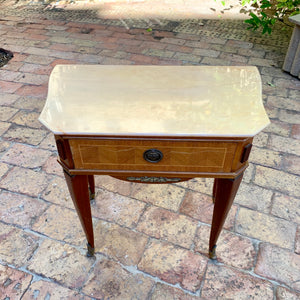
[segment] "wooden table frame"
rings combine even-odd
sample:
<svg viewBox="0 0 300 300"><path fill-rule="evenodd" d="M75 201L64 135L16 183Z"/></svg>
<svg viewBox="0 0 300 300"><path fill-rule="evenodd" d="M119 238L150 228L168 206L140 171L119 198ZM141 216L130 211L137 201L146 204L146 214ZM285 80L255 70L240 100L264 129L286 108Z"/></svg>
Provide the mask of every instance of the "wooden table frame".
<svg viewBox="0 0 300 300"><path fill-rule="evenodd" d="M244 171L248 165L248 159L251 149L253 137L210 137L138 136L115 136L81 135L55 135L56 142L59 155L59 162L62 166L69 191L87 239L88 256L93 256L95 251L93 227L90 200L94 198L95 190L94 175L109 175L116 178L133 182L148 183L172 183L200 177L214 178L213 194L214 206L209 245L209 255L210 259L216 259L216 247L217 241L242 179ZM160 161L147 161L141 154L150 149L156 149L167 155ZM107 152L106 162L99 161L98 152ZM184 157L181 162L174 163L174 159L181 158L180 153L181 146L184 151ZM127 151L122 151L122 158L113 156L119 149ZM138 157L133 160L131 153L135 153ZM110 159L115 163L110 165ZM213 149L217 149L215 153Z"/></svg>

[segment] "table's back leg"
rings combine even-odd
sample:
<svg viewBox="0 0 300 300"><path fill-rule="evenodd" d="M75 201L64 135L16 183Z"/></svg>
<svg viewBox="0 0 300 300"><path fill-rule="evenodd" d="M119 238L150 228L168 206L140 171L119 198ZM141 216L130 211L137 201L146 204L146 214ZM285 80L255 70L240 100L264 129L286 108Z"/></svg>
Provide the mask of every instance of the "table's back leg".
<svg viewBox="0 0 300 300"><path fill-rule="evenodd" d="M212 198L214 204L215 202L216 195L218 183L218 178L215 178L214 181L213 189L213 193Z"/></svg>
<svg viewBox="0 0 300 300"><path fill-rule="evenodd" d="M216 259L215 248L216 250L216 244L221 231L236 194L240 184L242 180L243 174L242 174L237 177L233 179L229 179L219 178L215 180L213 191L214 205L213 217L210 235L209 248L209 257L212 259Z"/></svg>
<svg viewBox="0 0 300 300"><path fill-rule="evenodd" d="M94 240L93 227L89 195L88 182L88 175L71 175L66 171L64 169L64 173L69 190L72 199L78 215L82 226L84 230L88 242L87 246L88 250L87 256L94 256Z"/></svg>
<svg viewBox="0 0 300 300"><path fill-rule="evenodd" d="M95 198L95 186L94 175L88 175L89 192L90 200L94 200Z"/></svg>

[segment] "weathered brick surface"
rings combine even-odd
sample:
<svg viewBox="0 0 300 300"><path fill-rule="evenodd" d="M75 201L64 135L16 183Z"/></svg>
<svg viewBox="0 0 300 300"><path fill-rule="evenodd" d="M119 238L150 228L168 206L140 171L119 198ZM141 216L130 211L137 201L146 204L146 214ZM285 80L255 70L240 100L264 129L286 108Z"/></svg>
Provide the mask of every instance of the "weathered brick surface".
<svg viewBox="0 0 300 300"><path fill-rule="evenodd" d="M271 135L270 142L270 147L275 150L285 152L291 154L299 155L300 153L300 145L299 141L291 138L288 138L275 135Z"/></svg>
<svg viewBox="0 0 300 300"><path fill-rule="evenodd" d="M259 147L266 147L268 143L269 135L266 133L262 131L263 132L261 132L254 137L253 145Z"/></svg>
<svg viewBox="0 0 300 300"><path fill-rule="evenodd" d="M160 279L172 284L176 284L179 283L182 288L195 292L199 288L207 263L207 258L204 257L171 245L166 243L153 240L147 248L138 266L140 270L160 278Z"/></svg>
<svg viewBox="0 0 300 300"><path fill-rule="evenodd" d="M75 211L56 205L50 205L40 216L32 227L33 230L42 234L48 236L53 239L60 240L72 244L80 246L84 244L85 238L84 233L82 228L78 217Z"/></svg>
<svg viewBox="0 0 300 300"><path fill-rule="evenodd" d="M299 94L297 90L291 89L289 91L289 98L296 99L296 101L299 97Z"/></svg>
<svg viewBox="0 0 300 300"><path fill-rule="evenodd" d="M34 74L30 73L26 73L24 72L22 76L15 81L20 82L27 84L31 84L38 85L47 84L48 80L48 76L46 75Z"/></svg>
<svg viewBox="0 0 300 300"><path fill-rule="evenodd" d="M299 197L300 195L300 189L299 180L298 176L286 173L285 172L261 166L256 166L256 175L254 181L257 185L270 189L273 189L285 193L290 194L288 195Z"/></svg>
<svg viewBox="0 0 300 300"><path fill-rule="evenodd" d="M37 112L33 112L23 111L19 111L10 121L13 123L24 126L34 128L41 128L44 126L38 121L39 113Z"/></svg>
<svg viewBox="0 0 300 300"><path fill-rule="evenodd" d="M67 185L65 179L61 177L55 177L55 178L48 182L48 184L41 196L41 198L45 200L62 206L65 207L73 209L74 207L71 197L69 193Z"/></svg>
<svg viewBox="0 0 300 300"><path fill-rule="evenodd" d="M248 58L243 56L231 53L221 53L219 57L224 60L229 62L229 65L246 65L248 61Z"/></svg>
<svg viewBox="0 0 300 300"><path fill-rule="evenodd" d="M17 80L20 76L21 73L17 72L15 72L7 70L3 70L2 72L1 70L0 76L0 80L13 81L17 81Z"/></svg>
<svg viewBox="0 0 300 300"><path fill-rule="evenodd" d="M296 139L300 139L300 123L299 125L297 124L296 124L292 126L292 131L291 136Z"/></svg>
<svg viewBox="0 0 300 300"><path fill-rule="evenodd" d="M10 107L2 106L0 108L0 121L7 121L14 115L18 112L18 110Z"/></svg>
<svg viewBox="0 0 300 300"><path fill-rule="evenodd" d="M191 294L186 293L179 289L171 287L171 286L160 284L162 283L158 283L156 286L154 291L150 299L152 300L156 300L158 299L163 300L167 300L171 299L176 300L195 300L200 298L196 296L192 296Z"/></svg>
<svg viewBox="0 0 300 300"><path fill-rule="evenodd" d="M273 201L273 204L271 212L274 215L287 220L295 223L300 224L300 203L299 199L282 194L276 193L275 193Z"/></svg>
<svg viewBox="0 0 300 300"><path fill-rule="evenodd" d="M54 136L51 132L50 134L47 135L42 141L39 145L39 147L43 149L52 150L56 151L57 148L56 147Z"/></svg>
<svg viewBox="0 0 300 300"><path fill-rule="evenodd" d="M28 169L18 167L14 167L0 182L0 187L11 191L26 194L30 196L38 196L46 187L48 183L48 178L44 173L35 171Z"/></svg>
<svg viewBox="0 0 300 300"><path fill-rule="evenodd" d="M255 169L255 165L250 162L248 167L245 171L244 174L242 183L243 182L248 183L252 182L252 180L254 176Z"/></svg>
<svg viewBox="0 0 300 300"><path fill-rule="evenodd" d="M21 97L19 96L17 101L14 102L13 107L14 107L27 110L41 112L42 109L44 105L44 101L41 101L39 98L28 96Z"/></svg>
<svg viewBox="0 0 300 300"><path fill-rule="evenodd" d="M212 196L213 186L213 179L209 178L196 178L183 182L181 182L175 185L181 186L195 191L196 191Z"/></svg>
<svg viewBox="0 0 300 300"><path fill-rule="evenodd" d="M150 49L152 48L148 49L144 51L143 50L143 54L152 56L156 56L165 58L169 58L173 57L174 53L173 51L169 51L156 49Z"/></svg>
<svg viewBox="0 0 300 300"><path fill-rule="evenodd" d="M177 59L183 61L184 63L188 62L187 63L191 62L192 63L198 63L202 60L201 59L200 55L196 55L184 53L180 53L178 52L172 57L175 59Z"/></svg>
<svg viewBox="0 0 300 300"><path fill-rule="evenodd" d="M39 149L22 144L14 144L2 157L2 161L3 161L10 164L19 166L27 168L35 168L40 167L44 164L51 154L51 152L45 150Z"/></svg>
<svg viewBox="0 0 300 300"><path fill-rule="evenodd" d="M146 56L147 55L134 54L129 57L130 60L135 62L137 64L144 65L148 64L152 65L153 64L157 64L158 62L158 58L154 58Z"/></svg>
<svg viewBox="0 0 300 300"><path fill-rule="evenodd" d="M89 272L94 262L94 259L90 259L75 249L66 244L62 244L47 238L40 246L31 259L28 265L29 270L37 274L41 274L54 280L65 286L73 288L81 287L87 278Z"/></svg>
<svg viewBox="0 0 300 300"><path fill-rule="evenodd" d="M42 214L47 207L47 204L41 201L36 198L32 198L24 195L7 192L2 192L0 195L0 220L6 223L11 224L16 224L25 228L31 227L35 222L37 217Z"/></svg>
<svg viewBox="0 0 300 300"><path fill-rule="evenodd" d="M260 247L257 264L255 269L255 273L264 277L283 283L292 288L300 292L300 275L299 271L300 265L300 256L294 253L284 249L274 246L270 244L262 244Z"/></svg>
<svg viewBox="0 0 300 300"><path fill-rule="evenodd" d="M282 165L284 170L290 173L297 174L299 177L300 173L300 157L295 155L285 155Z"/></svg>
<svg viewBox="0 0 300 300"><path fill-rule="evenodd" d="M274 60L261 58L255 57L251 57L249 60L249 65L262 66L268 67L273 66L277 66L277 62Z"/></svg>
<svg viewBox="0 0 300 300"><path fill-rule="evenodd" d="M9 165L4 163L0 163L0 177L4 176L8 171L9 171L10 167Z"/></svg>
<svg viewBox="0 0 300 300"><path fill-rule="evenodd" d="M289 222L280 218L273 217L269 215L261 213L255 212L249 209L241 208L238 213L236 224L236 231L241 234L248 236L264 241L272 243L281 247L289 249L293 249L294 245L294 241L296 230L296 225Z"/></svg>
<svg viewBox="0 0 300 300"><path fill-rule="evenodd" d="M300 224L297 229L295 241L295 253L299 254L300 256Z"/></svg>
<svg viewBox="0 0 300 300"><path fill-rule="evenodd" d="M258 50L245 48L242 48L238 49L238 54L240 54L240 55L248 57L249 56L261 58L264 58L265 54L265 51L263 50ZM261 73L264 74L264 72ZM272 69L273 71L273 68Z"/></svg>
<svg viewBox="0 0 300 300"><path fill-rule="evenodd" d="M276 295L276 299L281 300L296 300L300 299L300 293L297 293L280 286L277 288Z"/></svg>
<svg viewBox="0 0 300 300"><path fill-rule="evenodd" d="M4 69L12 71L17 71L22 67L23 63L21 62L12 62L8 65L6 65L2 68L6 68Z"/></svg>
<svg viewBox="0 0 300 300"><path fill-rule="evenodd" d="M212 66L216 65L220 65L223 66L228 65L228 62L223 60L222 58L205 57L201 60L201 64L208 65L212 65Z"/></svg>
<svg viewBox="0 0 300 300"><path fill-rule="evenodd" d="M223 45L226 44L226 42L228 46L229 43L231 45L233 45L228 42L228 43L227 42L227 39L216 37L207 36L203 36L202 38L201 36L201 41L210 43L215 44L219 44ZM234 44L237 41L233 41Z"/></svg>
<svg viewBox="0 0 300 300"><path fill-rule="evenodd" d="M2 93L1 89L0 92L0 104L3 105L12 105L18 98L19 100L19 96L15 94L12 94Z"/></svg>
<svg viewBox="0 0 300 300"><path fill-rule="evenodd" d="M26 63L37 64L44 65L46 66L50 64L54 59L53 57L47 57L36 55L31 55L33 54L29 55L28 55L26 59L24 60Z"/></svg>
<svg viewBox="0 0 300 300"><path fill-rule="evenodd" d="M220 266L217 266L210 263L208 266L206 278L202 289L201 296L207 299L217 298L224 299L246 299L248 298L260 300L261 299L266 299L270 300L274 299L272 286L269 282L258 279L232 269Z"/></svg>
<svg viewBox="0 0 300 300"><path fill-rule="evenodd" d="M194 192L187 192L180 208L180 213L187 215L200 221L206 223L211 224L214 204L211 197L206 195ZM234 221L237 210L237 207L233 205L228 215L223 228L229 229L233 228Z"/></svg>
<svg viewBox="0 0 300 300"><path fill-rule="evenodd" d="M251 158L250 158L252 162L257 164L272 167L278 169L280 169L281 166L282 156L280 152L267 149L265 149L257 147L253 147L251 151Z"/></svg>
<svg viewBox="0 0 300 300"><path fill-rule="evenodd" d="M91 298L79 294L79 293L70 289L66 288L54 283L42 280L40 280L31 284L28 289L25 293L22 299L26 300L37 299L52 299L50 298L57 299L66 299L83 300L87 300Z"/></svg>
<svg viewBox="0 0 300 300"><path fill-rule="evenodd" d="M157 239L163 239L186 248L190 248L191 247L196 230L197 226L197 222L185 216L177 214L161 208L150 207L150 208L146 210L139 223L137 227L137 230L142 232Z"/></svg>
<svg viewBox="0 0 300 300"><path fill-rule="evenodd" d="M0 252L0 259L3 263L12 265L18 268L19 267L26 265L28 261L38 247L38 238L32 234L26 233L22 230L8 225L6 225L0 222L0 245L1 243Z"/></svg>
<svg viewBox="0 0 300 300"><path fill-rule="evenodd" d="M38 56L43 57L45 56L45 58L50 60L51 57L61 58L68 59L74 59L78 58L78 54L70 52L58 51L53 51L55 50L44 48L30 47L26 49L26 52L29 54ZM77 43L79 42L75 40L74 42L76 45L76 41ZM28 57L27 60L28 62ZM41 60L42 62L42 57Z"/></svg>
<svg viewBox="0 0 300 300"><path fill-rule="evenodd" d="M268 97L268 101L267 103L272 106L279 108L282 108L287 110L291 110L300 111L300 102L295 99L291 99L283 97L270 96Z"/></svg>
<svg viewBox="0 0 300 300"><path fill-rule="evenodd" d="M46 85L42 86L32 85L22 85L16 92L17 94L21 96L30 96L34 97L45 98L47 94L47 87Z"/></svg>
<svg viewBox="0 0 300 300"><path fill-rule="evenodd" d="M110 192L103 190L98 190L97 195L96 193L95 203L92 207L92 211L94 216L106 220L115 222L121 225L124 225L128 227L135 227L144 209L145 205L144 203L133 199Z"/></svg>
<svg viewBox="0 0 300 300"><path fill-rule="evenodd" d="M235 267L240 269L249 270L253 268L256 256L256 252L253 244L251 240L247 238L237 235L223 229L219 238L216 249L217 253L218 261L224 263L229 266ZM195 239L195 251L207 255L209 251L208 250L208 245L210 230L210 226L202 226L198 228L197 233Z"/></svg>
<svg viewBox="0 0 300 300"><path fill-rule="evenodd" d="M249 49L253 48L253 43L245 41L231 39L226 42L227 47L228 46L232 46L237 48L246 49L248 50Z"/></svg>
<svg viewBox="0 0 300 300"><path fill-rule="evenodd" d="M3 134L4 139L17 142L24 143L36 146L37 145L44 139L47 133L45 130L40 129L36 129L20 126L13 125L5 132L4 136Z"/></svg>
<svg viewBox="0 0 300 300"><path fill-rule="evenodd" d="M248 208L252 209L266 213L269 213L271 207L272 201L273 192L270 190L262 188L256 185L243 183L240 186L234 201L237 204L248 207Z"/></svg>
<svg viewBox="0 0 300 300"><path fill-rule="evenodd" d="M132 188L131 198L132 197L145 202L174 211L177 211L179 207L183 197L185 193L185 189L172 185L165 185L162 189L160 185L151 185L153 184L147 185L135 184Z"/></svg>
<svg viewBox="0 0 300 300"><path fill-rule="evenodd" d="M99 221L95 227L95 243L96 251L104 254L120 262L124 265L130 265L128 266L136 265L140 260L148 240L148 237L140 233L131 231L129 229L123 228L115 224L111 224L103 221Z"/></svg>
<svg viewBox="0 0 300 300"><path fill-rule="evenodd" d="M2 299L20 299L29 286L32 279L32 275L23 272L0 264L0 294Z"/></svg>
<svg viewBox="0 0 300 300"><path fill-rule="evenodd" d="M270 106L267 104L264 105L267 115L270 116L268 117L274 119L278 118L280 111L279 109L272 106ZM266 93L268 93L268 90L267 92L265 88L264 93L268 94ZM263 85L263 87L266 87L266 85Z"/></svg>
<svg viewBox="0 0 300 300"><path fill-rule="evenodd" d="M279 115L279 119L287 123L294 124L300 124L299 117L298 119L299 113L297 112L284 110L280 110Z"/></svg>
<svg viewBox="0 0 300 300"><path fill-rule="evenodd" d="M126 270L122 268L119 264L113 261L108 260L105 258L101 257L94 267L87 281L82 290L85 294L89 295L98 299L147 299L147 296L150 292L154 284L154 281L140 274L132 274Z"/></svg>
<svg viewBox="0 0 300 300"><path fill-rule="evenodd" d="M300 90L300 85L299 80L293 77L289 78L284 78L286 79L279 78L275 78L274 81L275 86L279 88L288 88L298 90Z"/></svg>
<svg viewBox="0 0 300 300"><path fill-rule="evenodd" d="M196 48L193 50L193 54L201 56L214 57L218 57L220 53L220 51L210 50L212 49L206 49Z"/></svg>
<svg viewBox="0 0 300 300"><path fill-rule="evenodd" d="M131 195L132 185L135 185L130 182L119 180L109 176L94 176L95 180L95 186L113 192L129 197Z"/></svg>
<svg viewBox="0 0 300 300"><path fill-rule="evenodd" d="M12 142L6 141L1 141L0 148L0 154L2 155L12 144Z"/></svg>
<svg viewBox="0 0 300 300"><path fill-rule="evenodd" d="M193 52L193 48L185 46L171 45L167 45L166 50L168 50L176 52L189 53Z"/></svg>
<svg viewBox="0 0 300 300"><path fill-rule="evenodd" d="M290 124L285 124L287 123L276 120L272 120L270 125L268 126L264 129L264 132L268 132L283 136L288 137L290 134L291 127Z"/></svg>
<svg viewBox="0 0 300 300"><path fill-rule="evenodd" d="M16 92L19 88L21 88L23 84L19 83L11 82L0 80L0 92L12 93Z"/></svg>
<svg viewBox="0 0 300 300"><path fill-rule="evenodd" d="M3 135L3 133L4 133L8 130L11 125L11 123L5 122L1 122L0 120L0 134Z"/></svg>
<svg viewBox="0 0 300 300"><path fill-rule="evenodd" d="M59 163L58 164L57 158L57 154L53 154L53 155L49 157L45 163L43 164L42 168L46 173L60 176L64 177L63 170L63 169Z"/></svg>

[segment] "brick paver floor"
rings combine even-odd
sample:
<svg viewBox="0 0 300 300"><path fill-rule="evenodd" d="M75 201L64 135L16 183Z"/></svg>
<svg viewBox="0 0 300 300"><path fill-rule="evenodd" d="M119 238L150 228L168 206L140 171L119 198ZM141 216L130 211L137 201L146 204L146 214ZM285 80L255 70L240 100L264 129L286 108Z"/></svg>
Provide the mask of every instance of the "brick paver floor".
<svg viewBox="0 0 300 300"><path fill-rule="evenodd" d="M220 299L300 299L300 117L300 80L280 71L289 40L290 31L275 30L273 35L265 37L249 32L241 20L171 20L167 18L152 20L100 19L91 11L44 10L38 6L12 6L2 1L0 5L0 47L12 51L15 56L0 71L0 299ZM46 98L49 75L56 64L129 64L178 65L253 65L258 67L262 77L264 103L272 124L255 138L251 161L219 241L217 263L207 259L207 247L212 208L212 180L196 179L183 183L162 185L143 185L119 181L105 176L96 176L97 196L92 206L96 241L96 257L90 258L85 257L85 238L69 196L60 166L56 162L56 152L53 137L37 120ZM181 2L168 1L172 9Z"/></svg>

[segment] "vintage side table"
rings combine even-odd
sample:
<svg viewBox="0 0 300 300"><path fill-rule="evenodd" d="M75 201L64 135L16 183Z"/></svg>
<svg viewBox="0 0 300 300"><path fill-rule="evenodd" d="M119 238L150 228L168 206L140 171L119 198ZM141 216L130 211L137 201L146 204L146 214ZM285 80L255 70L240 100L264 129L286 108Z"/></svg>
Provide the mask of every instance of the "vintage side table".
<svg viewBox="0 0 300 300"><path fill-rule="evenodd" d="M44 125L54 133L59 156L59 161L63 168L70 193L88 241L88 255L94 255L94 241L90 201L95 191L93 174L109 175L119 179L141 183L173 183L197 177L215 177L213 189L214 209L209 245L209 256L215 258L216 243L239 186L248 163L253 137L270 123L263 106L260 75L256 67L192 66L112 66L90 65L58 65L53 70L50 77L47 101L39 119Z"/></svg>

